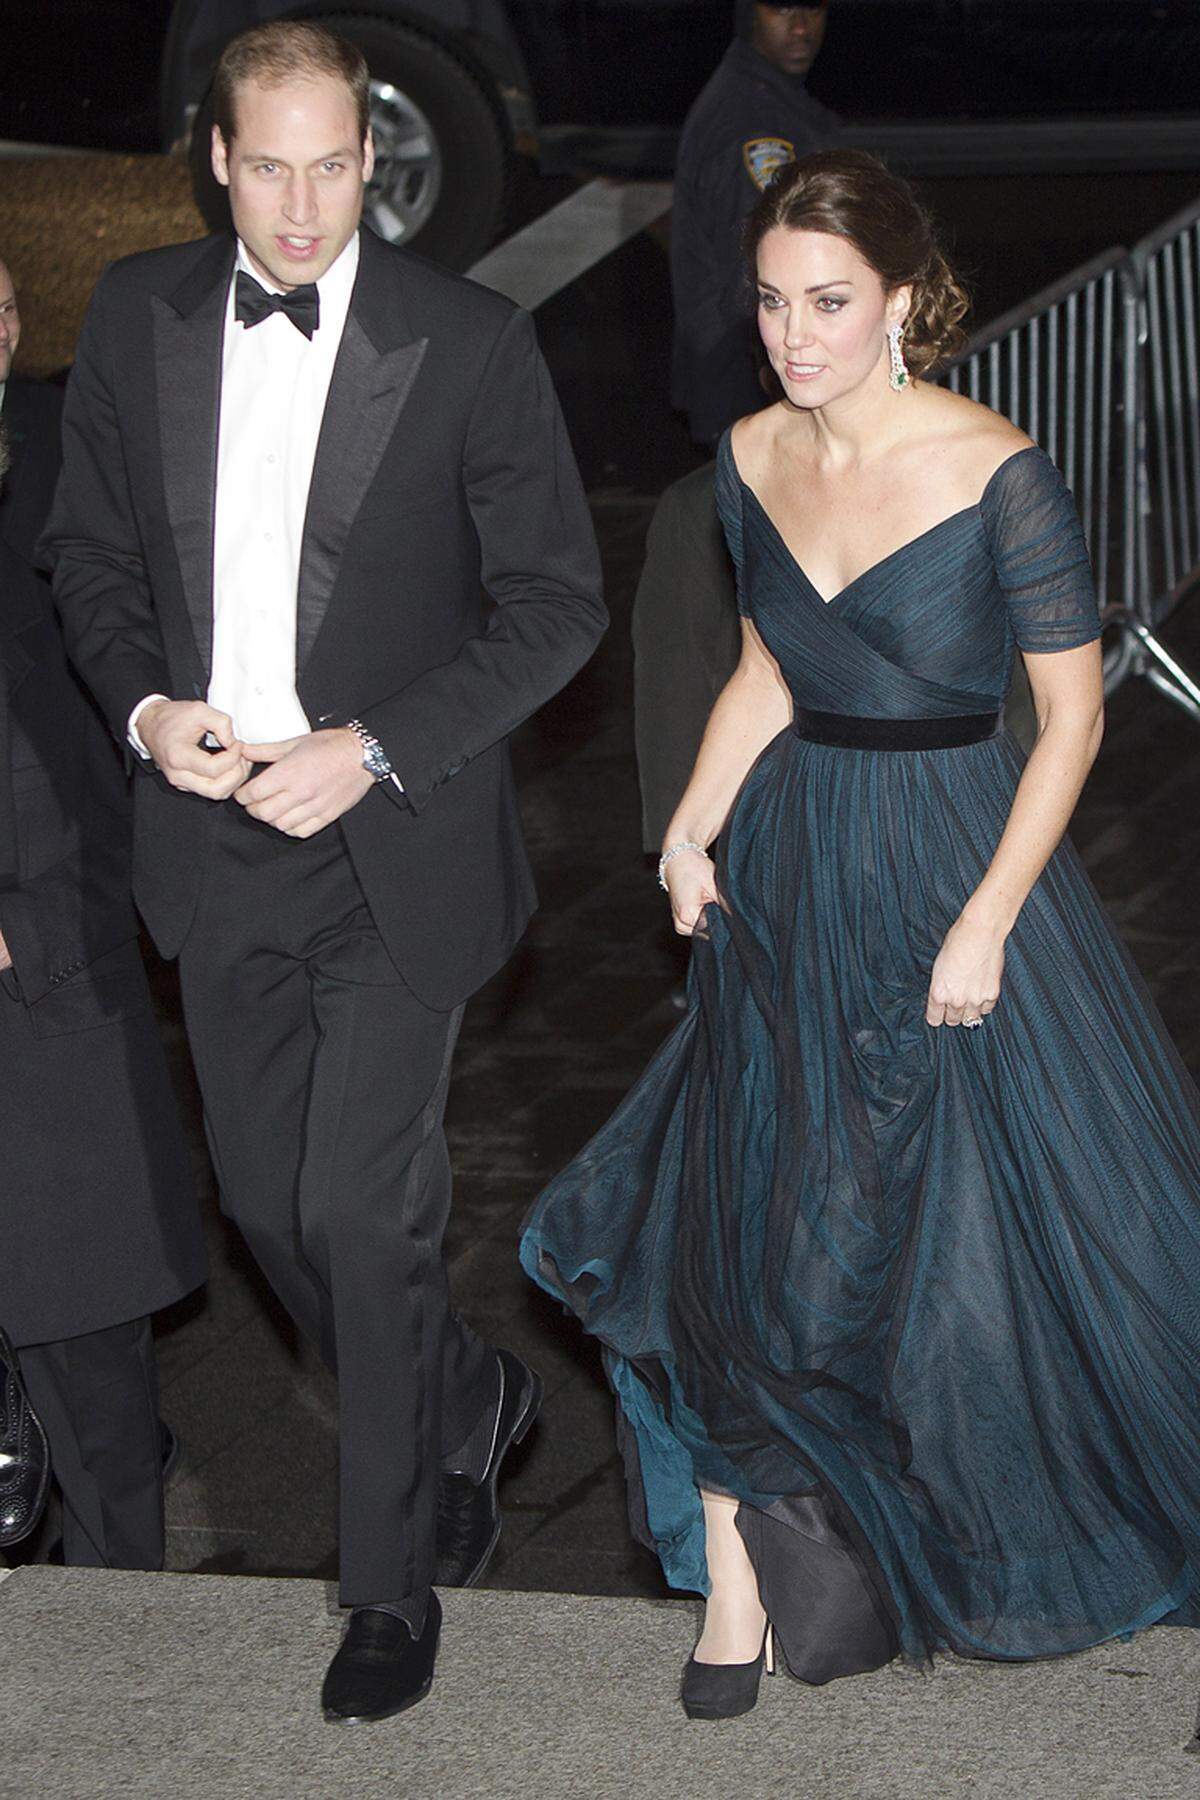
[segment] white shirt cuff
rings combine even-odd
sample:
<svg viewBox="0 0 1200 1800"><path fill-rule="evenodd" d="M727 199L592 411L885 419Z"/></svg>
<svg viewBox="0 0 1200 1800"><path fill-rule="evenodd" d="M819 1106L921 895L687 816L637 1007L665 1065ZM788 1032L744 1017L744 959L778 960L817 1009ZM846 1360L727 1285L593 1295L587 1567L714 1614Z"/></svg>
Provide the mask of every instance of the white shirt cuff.
<svg viewBox="0 0 1200 1800"><path fill-rule="evenodd" d="M153 693L143 698L132 710L127 725L127 738L130 745L144 761L152 761L150 753L142 740L137 728L137 722L144 709L153 702L170 700L168 696L158 693Z"/></svg>

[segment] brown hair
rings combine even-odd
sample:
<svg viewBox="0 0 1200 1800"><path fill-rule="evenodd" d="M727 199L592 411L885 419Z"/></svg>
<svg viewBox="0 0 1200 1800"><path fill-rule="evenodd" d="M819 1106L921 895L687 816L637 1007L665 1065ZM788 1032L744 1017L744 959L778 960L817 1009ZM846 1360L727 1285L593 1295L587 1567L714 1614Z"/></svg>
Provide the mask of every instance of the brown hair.
<svg viewBox="0 0 1200 1800"><path fill-rule="evenodd" d="M238 86L251 81L268 88L329 74L346 82L355 104L360 141L364 141L369 127L369 74L366 61L356 46L317 23L278 21L249 29L232 38L223 50L214 75L212 92L214 121L227 145L232 141L235 130L235 103Z"/></svg>
<svg viewBox="0 0 1200 1800"><path fill-rule="evenodd" d="M846 239L878 274L886 293L911 285L912 297L903 335L904 356L913 376L923 376L962 349L968 339L960 324L969 309L970 299L941 252L931 218L918 201L911 187L868 152L846 149L819 152L780 167L747 220L743 241L752 279L756 274L757 252L766 233L778 227L824 233Z"/></svg>

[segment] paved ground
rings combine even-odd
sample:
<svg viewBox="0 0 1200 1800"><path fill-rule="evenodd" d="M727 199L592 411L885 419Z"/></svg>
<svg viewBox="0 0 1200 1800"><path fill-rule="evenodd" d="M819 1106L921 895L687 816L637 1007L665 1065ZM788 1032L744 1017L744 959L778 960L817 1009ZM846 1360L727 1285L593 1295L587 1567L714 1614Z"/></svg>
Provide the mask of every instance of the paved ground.
<svg viewBox="0 0 1200 1800"><path fill-rule="evenodd" d="M1157 1629L1130 1645L1109 1646L1051 1664L1009 1666L944 1659L927 1677L893 1668L814 1691L781 1676L764 1682L757 1710L736 1722L688 1722L677 1704L678 1673L692 1641L690 1608L642 1601L469 1593L448 1595L442 1653L432 1695L405 1718L349 1730L324 1725L315 1708L322 1671L340 1633L322 1584L29 1570L0 1587L0 1623L8 1665L24 1678L6 1685L3 1773L10 1794L67 1800L161 1800L344 1800L618 1800L727 1800L731 1796L788 1795L800 1800L1190 1800L1200 1789L1200 1761L1182 1752L1193 1721L1200 1655L1195 1633Z"/></svg>

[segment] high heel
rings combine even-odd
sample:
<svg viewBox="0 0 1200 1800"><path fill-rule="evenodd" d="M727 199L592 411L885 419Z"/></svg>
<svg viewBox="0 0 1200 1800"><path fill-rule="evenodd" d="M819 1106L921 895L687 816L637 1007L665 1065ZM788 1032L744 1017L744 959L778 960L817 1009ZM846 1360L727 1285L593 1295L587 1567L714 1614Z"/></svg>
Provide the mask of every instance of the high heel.
<svg viewBox="0 0 1200 1800"><path fill-rule="evenodd" d="M756 1704L764 1665L770 1674L774 1674L774 1650L772 1629L768 1622L760 1654L751 1663L718 1665L697 1662L693 1654L684 1667L681 1689L681 1702L686 1715L692 1719L729 1719L748 1713Z"/></svg>

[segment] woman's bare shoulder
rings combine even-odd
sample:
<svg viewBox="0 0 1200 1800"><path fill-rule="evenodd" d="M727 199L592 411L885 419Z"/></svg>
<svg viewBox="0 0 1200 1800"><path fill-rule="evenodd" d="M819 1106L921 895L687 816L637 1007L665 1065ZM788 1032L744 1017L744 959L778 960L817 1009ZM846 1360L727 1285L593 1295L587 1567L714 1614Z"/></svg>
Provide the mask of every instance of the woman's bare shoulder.
<svg viewBox="0 0 1200 1800"><path fill-rule="evenodd" d="M1000 467L1019 451L1034 447L1032 438L1002 415L965 396L939 389L929 391L923 431L914 435L913 448L926 460L929 471L938 470L964 506L979 498Z"/></svg>
<svg viewBox="0 0 1200 1800"><path fill-rule="evenodd" d="M736 469L743 479L753 486L756 473L769 463L776 444L782 407L773 405L737 420L730 430L730 446Z"/></svg>

